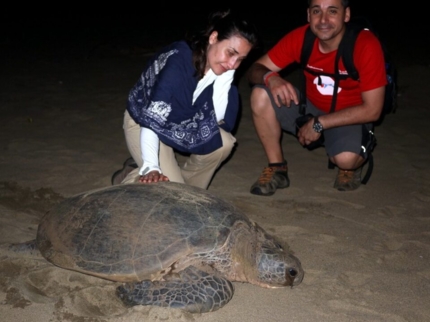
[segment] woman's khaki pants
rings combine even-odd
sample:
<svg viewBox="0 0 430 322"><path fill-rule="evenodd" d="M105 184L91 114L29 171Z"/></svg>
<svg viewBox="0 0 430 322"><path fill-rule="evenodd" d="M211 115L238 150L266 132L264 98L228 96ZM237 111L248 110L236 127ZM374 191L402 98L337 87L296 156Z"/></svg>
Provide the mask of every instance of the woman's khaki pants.
<svg viewBox="0 0 430 322"><path fill-rule="evenodd" d="M234 136L220 128L223 146L209 154L202 155L192 154L188 156L177 155L173 149L160 141L159 157L160 167L163 174L168 177L170 181L175 182L184 183L205 189L207 189L215 171L230 154L235 144L236 140ZM138 167L129 173L122 183L129 183L136 182L140 176L139 171L143 164L140 140L140 134L141 128L139 124L135 123L127 111L125 111L123 129L124 129L127 146L130 153ZM178 163L177 156L181 161Z"/></svg>

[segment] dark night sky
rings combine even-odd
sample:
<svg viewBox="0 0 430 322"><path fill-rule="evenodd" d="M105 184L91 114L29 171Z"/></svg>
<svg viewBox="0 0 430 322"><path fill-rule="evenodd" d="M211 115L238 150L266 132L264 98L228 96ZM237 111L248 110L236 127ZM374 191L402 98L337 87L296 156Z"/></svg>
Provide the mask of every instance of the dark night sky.
<svg viewBox="0 0 430 322"><path fill-rule="evenodd" d="M137 31L157 28L168 28L172 32L178 32L194 26L202 25L206 20L208 13L216 9L226 8L227 6L217 2L220 5L208 4L205 9L201 8L181 5L167 6L156 8L146 9L134 7L119 7L118 4L100 6L94 9L84 5L80 6L74 3L72 8L64 4L58 7L43 7L37 6L33 8L25 6L0 11L0 16L2 27L0 34L22 33L32 33L49 28L53 32L61 33L65 30L73 30L77 32L84 30L104 30L108 32L114 29L133 30ZM297 25L306 22L306 1L280 2L267 8L259 6L226 4L235 10L243 12L254 20L258 27L263 30L282 29L288 30ZM377 25L386 25L397 21L393 16L393 7L381 10L365 4L377 3L375 1L357 0L352 5L353 15L366 15Z"/></svg>
<svg viewBox="0 0 430 322"><path fill-rule="evenodd" d="M84 40L90 37L98 38L100 42L115 38L127 38L140 43L140 45L158 41L159 35L163 36L164 42L168 38L172 40L176 40L183 37L186 31L203 28L210 11L230 7L234 10L239 10L251 17L262 34L277 39L293 28L306 22L306 0L290 2L274 2L270 7L264 8L260 6L223 4L219 2L206 4L206 8L194 7L190 5L178 4L171 6L160 2L160 7L147 9L130 6L126 3L121 7L116 3L95 8L74 3L72 7L65 3L60 6L42 6L38 4L33 7L19 3L8 9L0 11L0 46L5 44L34 46L38 44L46 44L63 46L65 42ZM416 7L410 15L405 8L391 5L380 8L381 4L376 0L356 0L351 2L352 15L366 16L383 37L390 38L391 43L396 42L400 46L408 46L411 41L421 42L423 47L429 43L426 22L417 16L423 11ZM425 25L424 29L416 27L420 25ZM422 31L419 35L416 31ZM377 3L378 8L374 7Z"/></svg>

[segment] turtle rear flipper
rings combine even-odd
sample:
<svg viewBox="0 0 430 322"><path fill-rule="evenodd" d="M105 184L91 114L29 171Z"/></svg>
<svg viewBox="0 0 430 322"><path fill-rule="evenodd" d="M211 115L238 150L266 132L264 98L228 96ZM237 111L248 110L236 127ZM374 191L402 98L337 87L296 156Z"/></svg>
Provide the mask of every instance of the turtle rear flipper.
<svg viewBox="0 0 430 322"><path fill-rule="evenodd" d="M116 293L125 304L129 306L138 305L154 305L163 307L178 308L193 313L201 313L215 311L227 304L233 296L234 290L232 283L227 279L217 276L211 275L194 267L189 267L183 271L178 273L176 279L169 279L169 281L144 281L136 283L129 283L118 287Z"/></svg>

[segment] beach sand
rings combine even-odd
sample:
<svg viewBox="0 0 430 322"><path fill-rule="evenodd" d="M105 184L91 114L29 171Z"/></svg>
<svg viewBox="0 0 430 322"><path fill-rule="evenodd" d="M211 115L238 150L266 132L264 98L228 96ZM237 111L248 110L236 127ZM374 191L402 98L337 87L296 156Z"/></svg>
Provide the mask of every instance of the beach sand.
<svg viewBox="0 0 430 322"><path fill-rule="evenodd" d="M194 314L154 307L138 306L126 309L115 295L115 283L56 267L42 258L7 253L5 244L34 239L40 218L53 206L65 198L81 192L110 185L111 176L129 156L122 131L122 119L128 92L137 80L148 57L160 43L136 45L114 39L101 43L96 40L87 39L80 42L67 42L53 49L48 46L15 47L13 42L3 43L0 80L0 245L0 321L70 321L75 322L128 321L245 321L356 322L360 321L415 322L430 321L430 174L428 166L430 162L430 108L430 61L427 55L414 56L411 48L398 44L392 45L399 60L399 92L397 113L388 115L375 132L378 142L374 155L374 172L369 182L353 192L339 192L332 188L336 171L327 168L327 158L322 148L311 152L300 146L292 136L284 135L283 145L289 168L291 186L270 197L254 196L248 191L267 162L253 127L249 105L249 86L243 78L239 82L242 101L242 115L235 135L238 143L233 155L217 173L208 190L232 203L267 230L287 244L302 263L305 273L304 281L295 288L265 289L249 284L235 283L235 296L226 306L215 312Z"/></svg>

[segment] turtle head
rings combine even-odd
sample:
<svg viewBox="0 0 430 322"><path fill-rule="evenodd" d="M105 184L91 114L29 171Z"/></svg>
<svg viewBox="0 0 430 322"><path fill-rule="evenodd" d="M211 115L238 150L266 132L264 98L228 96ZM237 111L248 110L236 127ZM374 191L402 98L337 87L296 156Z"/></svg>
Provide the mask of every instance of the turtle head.
<svg viewBox="0 0 430 322"><path fill-rule="evenodd" d="M257 257L258 273L259 284L264 287L273 288L288 286L295 286L300 284L304 277L304 273L299 259L290 253L276 241L270 237L265 240Z"/></svg>

